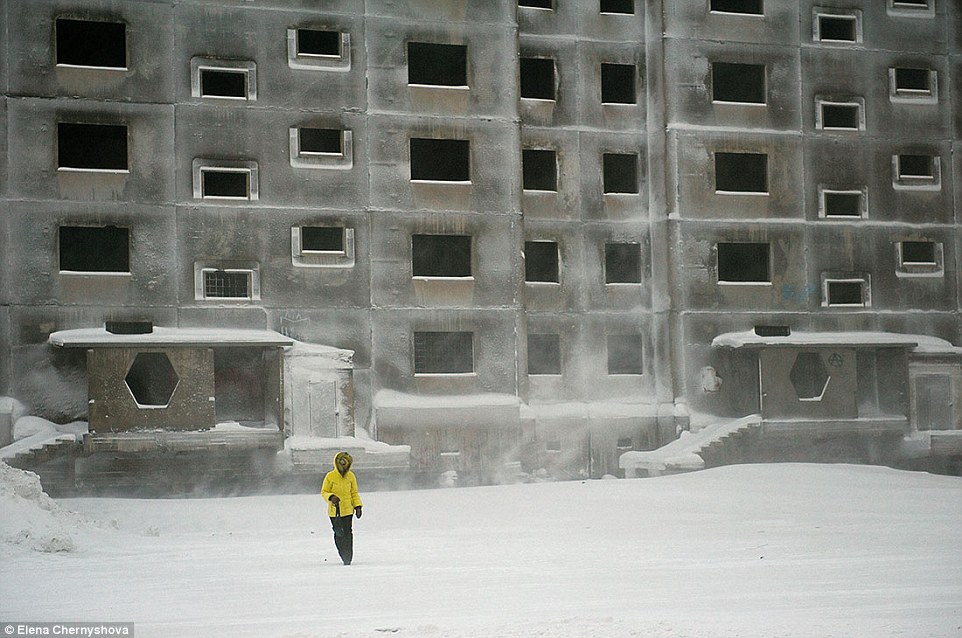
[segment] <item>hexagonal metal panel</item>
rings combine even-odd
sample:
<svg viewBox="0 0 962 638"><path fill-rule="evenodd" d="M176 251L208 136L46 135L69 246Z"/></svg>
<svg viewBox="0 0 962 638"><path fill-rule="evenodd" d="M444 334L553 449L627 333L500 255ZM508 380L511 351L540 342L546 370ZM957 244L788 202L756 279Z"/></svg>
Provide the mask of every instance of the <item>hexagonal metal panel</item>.
<svg viewBox="0 0 962 638"><path fill-rule="evenodd" d="M831 377L819 354L815 352L799 352L790 372L790 379L797 395L800 400L816 401L821 399L827 387Z"/></svg>
<svg viewBox="0 0 962 638"><path fill-rule="evenodd" d="M166 354L159 352L143 352L137 354L126 375L125 383L139 406L160 407L167 406L179 382L179 378Z"/></svg>

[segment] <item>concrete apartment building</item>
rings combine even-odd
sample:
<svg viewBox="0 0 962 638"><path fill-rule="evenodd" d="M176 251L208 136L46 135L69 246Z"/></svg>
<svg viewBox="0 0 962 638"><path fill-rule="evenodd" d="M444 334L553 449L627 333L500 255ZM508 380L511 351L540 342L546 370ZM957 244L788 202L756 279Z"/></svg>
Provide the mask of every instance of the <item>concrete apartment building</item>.
<svg viewBox="0 0 962 638"><path fill-rule="evenodd" d="M957 459L962 447L962 319L960 315L962 68L962 9L948 0L676 0L530 0L300 1L0 0L1 123L0 390L53 421L89 420L84 453L152 452L175 444L155 432L171 432L188 450L293 447L311 468L328 464L310 456L333 438L370 436L405 452L405 466L422 475L454 470L480 481L498 480L515 468L557 476L600 476L647 468L641 456L693 431L757 415L693 451L709 462L742 458ZM214 426L225 421L240 423L243 435Z"/></svg>

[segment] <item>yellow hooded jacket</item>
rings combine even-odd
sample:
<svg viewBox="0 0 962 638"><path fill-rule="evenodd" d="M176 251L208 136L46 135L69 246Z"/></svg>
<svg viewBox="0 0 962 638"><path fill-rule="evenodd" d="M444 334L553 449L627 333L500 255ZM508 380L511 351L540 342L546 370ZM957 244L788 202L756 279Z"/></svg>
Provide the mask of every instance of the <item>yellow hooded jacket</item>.
<svg viewBox="0 0 962 638"><path fill-rule="evenodd" d="M328 504L328 511L329 517L336 517L338 514L334 504L330 502L331 495L337 495L340 500L339 509L340 516L350 516L354 514L354 508L363 506L359 496L356 477L350 469L354 460L347 452L340 452L334 456L334 469L327 473L323 481L321 495ZM340 458L347 458L346 469L343 475L338 471Z"/></svg>

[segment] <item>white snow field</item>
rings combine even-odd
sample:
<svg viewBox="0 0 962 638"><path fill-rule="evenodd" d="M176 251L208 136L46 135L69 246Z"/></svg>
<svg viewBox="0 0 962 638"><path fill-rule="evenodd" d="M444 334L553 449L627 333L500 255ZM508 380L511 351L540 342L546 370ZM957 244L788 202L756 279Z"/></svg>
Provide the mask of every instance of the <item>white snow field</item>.
<svg viewBox="0 0 962 638"><path fill-rule="evenodd" d="M182 500L71 499L54 503L29 487L30 475L8 469L3 474L0 535L0 621L55 621L134 622L138 638L208 636L317 638L340 637L700 637L962 637L962 479L866 466L785 464L733 466L661 478L554 483L365 494L363 473L358 477L365 502L363 519L355 522L355 564L345 568L337 558L321 498L315 494Z"/></svg>

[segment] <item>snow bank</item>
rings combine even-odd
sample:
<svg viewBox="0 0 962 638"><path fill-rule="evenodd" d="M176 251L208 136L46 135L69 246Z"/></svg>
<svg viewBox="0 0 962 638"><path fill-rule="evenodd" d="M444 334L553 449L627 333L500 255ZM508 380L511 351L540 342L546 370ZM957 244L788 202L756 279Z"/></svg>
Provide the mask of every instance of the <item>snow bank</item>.
<svg viewBox="0 0 962 638"><path fill-rule="evenodd" d="M88 423L84 421L76 421L65 424L57 424L43 418L34 416L24 416L16 420L13 427L13 436L14 442L0 449L0 459L11 459L18 455L36 449L40 449L43 445L60 441L79 441L88 431Z"/></svg>

